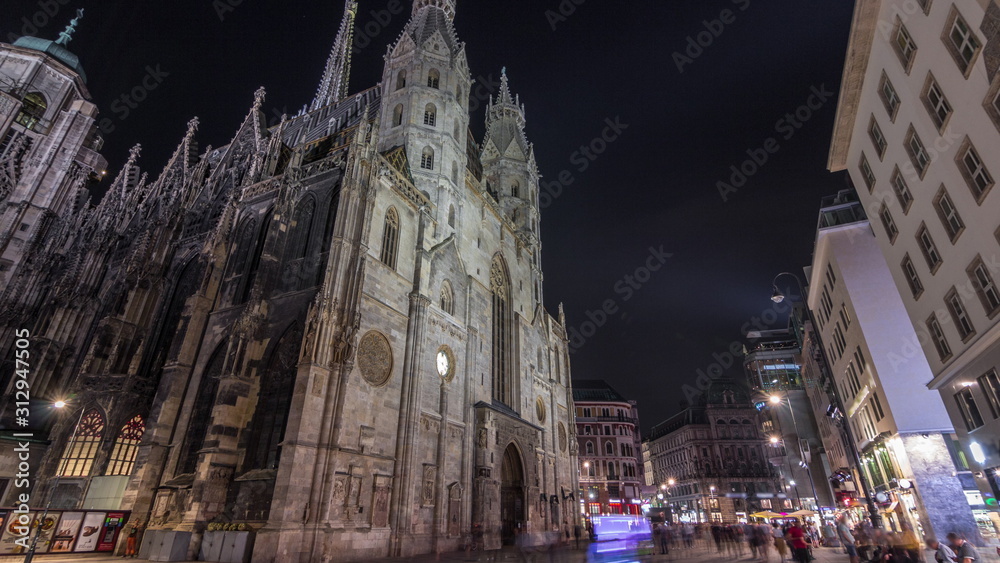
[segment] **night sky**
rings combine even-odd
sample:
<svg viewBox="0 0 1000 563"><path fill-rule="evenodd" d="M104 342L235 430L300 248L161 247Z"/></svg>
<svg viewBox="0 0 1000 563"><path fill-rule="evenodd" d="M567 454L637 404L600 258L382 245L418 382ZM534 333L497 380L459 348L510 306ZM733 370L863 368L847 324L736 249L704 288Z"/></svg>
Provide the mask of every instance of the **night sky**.
<svg viewBox="0 0 1000 563"><path fill-rule="evenodd" d="M740 339L743 326L770 309L770 280L781 271L799 272L810 260L820 198L847 186L844 174L830 174L825 168L853 3L810 0L459 0L456 25L480 92L493 90L505 65L512 88L526 105L527 127L544 180L542 231L546 307L554 314L563 301L571 330L587 334L570 358L575 379L607 378L624 395L638 399L644 429L677 411L682 389ZM285 112L293 114L312 99L341 18L343 1L179 0L160 2L125 0L3 0L0 40L10 42L12 33L55 39L79 6L87 11L69 48L81 57L93 97L105 118L109 184L134 143L144 144L141 166L153 176L160 173L193 116L201 118L200 145L226 145L244 118L258 86L267 88L266 112L273 123ZM361 0L351 91L366 89L381 79L383 56L410 16L409 0ZM724 201L718 187L753 154L765 162ZM157 85L132 109L120 97L144 82ZM472 101L474 132L482 139L484 97ZM585 324L605 306L611 311L600 327ZM43 11L48 3L59 7L53 18ZM814 109L786 118L811 101ZM742 378L739 360L729 372Z"/></svg>

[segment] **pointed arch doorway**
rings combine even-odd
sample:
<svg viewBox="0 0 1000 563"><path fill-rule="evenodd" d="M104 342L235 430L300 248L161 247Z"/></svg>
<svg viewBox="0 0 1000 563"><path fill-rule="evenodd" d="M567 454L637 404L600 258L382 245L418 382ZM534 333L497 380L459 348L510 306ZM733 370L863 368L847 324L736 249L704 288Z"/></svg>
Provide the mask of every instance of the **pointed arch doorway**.
<svg viewBox="0 0 1000 563"><path fill-rule="evenodd" d="M525 521L524 474L524 466L520 455L515 445L511 442L504 452L501 465L500 499L501 509L501 536L504 544L513 544L515 537L516 531Z"/></svg>

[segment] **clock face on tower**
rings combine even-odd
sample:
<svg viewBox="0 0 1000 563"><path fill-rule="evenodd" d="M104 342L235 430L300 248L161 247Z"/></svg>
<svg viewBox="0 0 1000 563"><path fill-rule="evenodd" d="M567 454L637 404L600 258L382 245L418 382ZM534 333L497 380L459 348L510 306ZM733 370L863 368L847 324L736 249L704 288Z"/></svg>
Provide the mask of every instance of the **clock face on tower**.
<svg viewBox="0 0 1000 563"><path fill-rule="evenodd" d="M447 346L441 346L438 351L436 358L436 365L438 374L443 378L449 382L454 376L454 364L452 352Z"/></svg>

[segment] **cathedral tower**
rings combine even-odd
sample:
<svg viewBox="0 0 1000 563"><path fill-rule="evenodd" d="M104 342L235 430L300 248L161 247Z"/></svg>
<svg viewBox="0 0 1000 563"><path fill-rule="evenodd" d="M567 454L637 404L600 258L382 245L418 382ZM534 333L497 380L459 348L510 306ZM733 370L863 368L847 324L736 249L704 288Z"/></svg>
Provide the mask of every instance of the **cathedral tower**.
<svg viewBox="0 0 1000 563"><path fill-rule="evenodd" d="M395 153L394 162L408 161L415 186L427 195L436 206L438 229L456 229L461 215L461 206L467 156L467 136L469 120L469 96L471 81L464 43L460 42L454 28L455 0L416 0L413 5L412 16L396 43L388 49L382 82L383 94L380 151Z"/></svg>

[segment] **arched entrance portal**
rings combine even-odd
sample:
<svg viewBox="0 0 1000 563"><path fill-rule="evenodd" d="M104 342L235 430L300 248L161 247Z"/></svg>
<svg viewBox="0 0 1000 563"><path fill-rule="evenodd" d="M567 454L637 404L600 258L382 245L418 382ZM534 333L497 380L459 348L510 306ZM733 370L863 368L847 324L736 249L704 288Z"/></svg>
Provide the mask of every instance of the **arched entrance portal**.
<svg viewBox="0 0 1000 563"><path fill-rule="evenodd" d="M509 444L504 453L501 468L501 492L500 496L501 506L501 529L502 539L505 544L510 544L514 542L516 529L525 522L524 483L524 471L521 457L514 444Z"/></svg>

